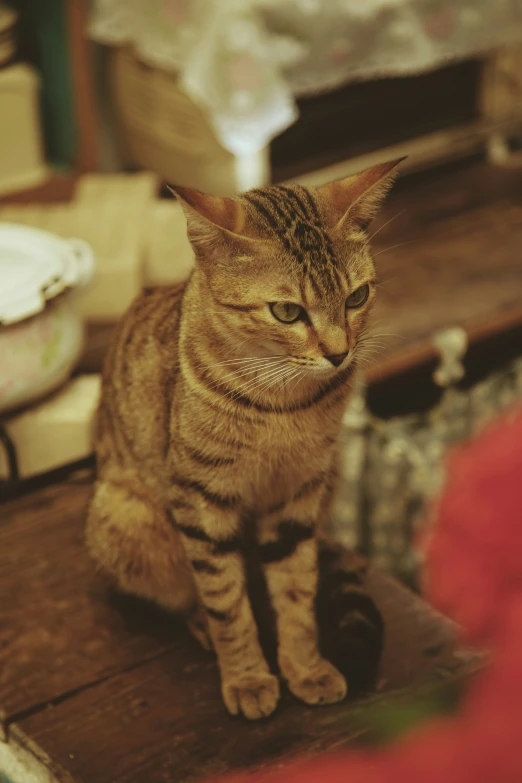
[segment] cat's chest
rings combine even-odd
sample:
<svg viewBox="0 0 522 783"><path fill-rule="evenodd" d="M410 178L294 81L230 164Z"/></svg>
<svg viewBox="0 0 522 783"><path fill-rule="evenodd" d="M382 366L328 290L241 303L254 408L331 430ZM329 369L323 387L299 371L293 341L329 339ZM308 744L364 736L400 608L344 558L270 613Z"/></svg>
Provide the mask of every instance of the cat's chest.
<svg viewBox="0 0 522 783"><path fill-rule="evenodd" d="M292 497L304 483L329 469L334 459L335 446L331 438L325 437L324 429L315 431L302 428L280 427L276 430L259 433L251 447L244 454L242 460L244 469L242 474L243 494L259 508L264 506L269 507Z"/></svg>
<svg viewBox="0 0 522 783"><path fill-rule="evenodd" d="M250 455L262 458L264 462L277 464L296 463L309 461L311 455L319 450L322 451L327 440L324 426L317 422L298 423L300 421L271 421L263 426L253 427L250 433Z"/></svg>

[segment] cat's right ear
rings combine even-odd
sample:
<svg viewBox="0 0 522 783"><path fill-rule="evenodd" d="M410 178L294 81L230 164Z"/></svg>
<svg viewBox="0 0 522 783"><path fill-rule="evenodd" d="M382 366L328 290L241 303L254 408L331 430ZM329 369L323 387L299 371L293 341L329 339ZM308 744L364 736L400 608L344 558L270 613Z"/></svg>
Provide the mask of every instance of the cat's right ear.
<svg viewBox="0 0 522 783"><path fill-rule="evenodd" d="M349 177L321 186L318 191L328 204L332 229L342 230L343 226L350 221L361 229L365 230L376 215L386 194L396 178L398 166L405 160L405 157L377 165Z"/></svg>
<svg viewBox="0 0 522 783"><path fill-rule="evenodd" d="M180 203L187 221L187 234L198 259L212 258L226 241L236 244L247 238L246 227L246 215L241 203L231 198L211 196L191 188L179 186L168 186L170 191L174 194Z"/></svg>

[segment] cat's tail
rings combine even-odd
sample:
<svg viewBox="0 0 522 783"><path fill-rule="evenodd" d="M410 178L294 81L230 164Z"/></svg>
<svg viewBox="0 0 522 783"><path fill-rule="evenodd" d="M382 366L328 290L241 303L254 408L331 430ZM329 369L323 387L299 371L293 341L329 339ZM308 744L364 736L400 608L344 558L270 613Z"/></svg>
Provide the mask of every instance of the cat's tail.
<svg viewBox="0 0 522 783"><path fill-rule="evenodd" d="M369 689L375 682L378 672L383 645L384 625L380 611L365 589L366 561L329 538L319 541L319 584L316 608L322 654L342 672L348 681L350 694L354 694Z"/></svg>

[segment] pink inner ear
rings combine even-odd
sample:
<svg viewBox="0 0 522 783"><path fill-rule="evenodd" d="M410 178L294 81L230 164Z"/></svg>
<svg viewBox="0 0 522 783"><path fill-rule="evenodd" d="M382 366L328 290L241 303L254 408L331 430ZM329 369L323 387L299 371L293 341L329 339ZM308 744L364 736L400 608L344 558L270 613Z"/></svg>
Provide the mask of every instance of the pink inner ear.
<svg viewBox="0 0 522 783"><path fill-rule="evenodd" d="M207 220L216 225L234 233L241 233L245 221L243 211L239 203L231 198L210 196L192 188L176 186L170 189L183 201Z"/></svg>

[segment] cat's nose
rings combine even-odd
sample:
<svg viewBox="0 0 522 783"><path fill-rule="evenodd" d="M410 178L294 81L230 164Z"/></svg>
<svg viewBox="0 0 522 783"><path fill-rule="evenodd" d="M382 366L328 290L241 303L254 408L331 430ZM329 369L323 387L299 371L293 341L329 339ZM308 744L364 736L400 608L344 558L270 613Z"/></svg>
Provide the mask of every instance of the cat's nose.
<svg viewBox="0 0 522 783"><path fill-rule="evenodd" d="M336 367L339 367L347 356L349 351L339 354L329 355L325 357L330 363Z"/></svg>

